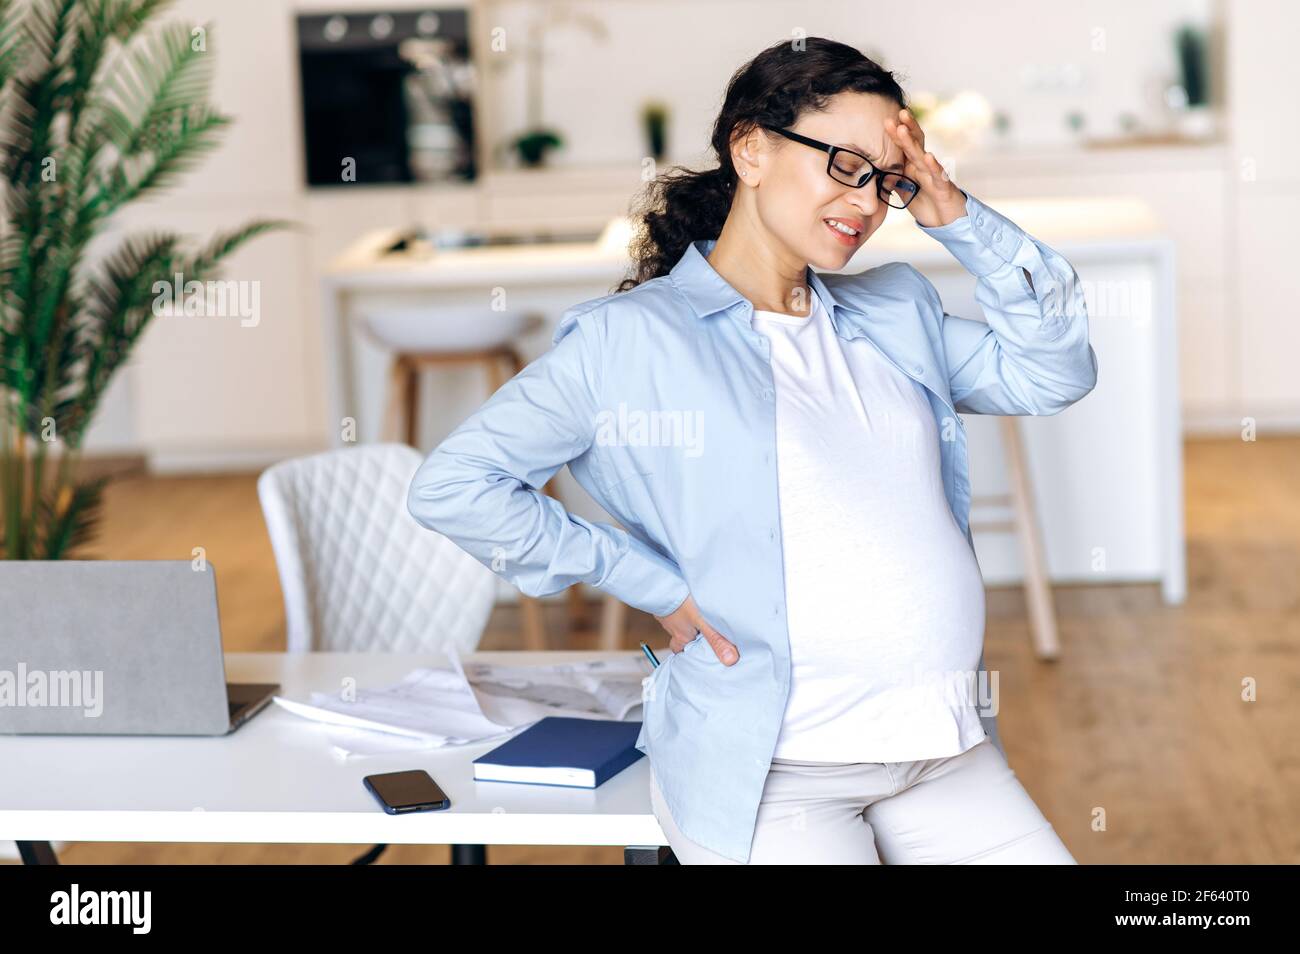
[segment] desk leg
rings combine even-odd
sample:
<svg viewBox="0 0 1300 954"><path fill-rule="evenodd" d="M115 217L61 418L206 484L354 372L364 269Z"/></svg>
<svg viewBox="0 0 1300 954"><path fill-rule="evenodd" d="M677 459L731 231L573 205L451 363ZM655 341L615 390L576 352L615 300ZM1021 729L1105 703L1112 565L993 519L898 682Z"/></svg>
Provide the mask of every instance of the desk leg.
<svg viewBox="0 0 1300 954"><path fill-rule="evenodd" d="M18 841L17 845L21 859L24 865L58 865L59 861L49 841Z"/></svg>
<svg viewBox="0 0 1300 954"><path fill-rule="evenodd" d="M627 846L625 850L625 865L679 865L680 863L669 846Z"/></svg>
<svg viewBox="0 0 1300 954"><path fill-rule="evenodd" d="M475 845L453 844L451 848L451 865L487 865L485 845Z"/></svg>

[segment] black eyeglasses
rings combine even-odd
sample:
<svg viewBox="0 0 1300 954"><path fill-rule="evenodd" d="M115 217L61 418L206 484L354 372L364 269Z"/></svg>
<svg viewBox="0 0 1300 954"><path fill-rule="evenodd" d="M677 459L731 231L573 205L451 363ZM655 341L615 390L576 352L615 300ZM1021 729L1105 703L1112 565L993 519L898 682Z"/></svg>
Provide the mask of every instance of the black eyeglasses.
<svg viewBox="0 0 1300 954"><path fill-rule="evenodd" d="M793 140L828 153L827 174L837 181L855 188L861 188L877 176L877 190L881 199L894 208L904 209L920 191L919 184L908 177L897 173L878 170L866 156L846 148L825 143L782 128L760 124L764 128Z"/></svg>

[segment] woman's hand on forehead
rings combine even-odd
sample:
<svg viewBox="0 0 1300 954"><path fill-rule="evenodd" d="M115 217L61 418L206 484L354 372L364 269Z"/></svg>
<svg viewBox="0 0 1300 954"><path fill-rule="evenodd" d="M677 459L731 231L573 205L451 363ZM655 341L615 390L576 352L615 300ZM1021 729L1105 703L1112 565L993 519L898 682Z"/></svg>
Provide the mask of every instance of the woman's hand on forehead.
<svg viewBox="0 0 1300 954"><path fill-rule="evenodd" d="M884 124L886 135L900 147L904 157L904 168L902 173L918 183L921 190L906 207L919 224L928 227L945 225L965 215L966 196L953 182L936 157L924 148L925 135L909 109L901 108L896 117L885 117Z"/></svg>

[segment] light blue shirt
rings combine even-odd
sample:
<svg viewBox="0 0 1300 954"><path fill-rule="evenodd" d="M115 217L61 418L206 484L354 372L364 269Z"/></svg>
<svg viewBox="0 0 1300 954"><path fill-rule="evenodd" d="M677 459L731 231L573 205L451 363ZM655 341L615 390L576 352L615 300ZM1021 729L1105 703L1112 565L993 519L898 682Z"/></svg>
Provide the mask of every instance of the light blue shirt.
<svg viewBox="0 0 1300 954"><path fill-rule="evenodd" d="M706 620L738 647L739 662L726 667L701 636L664 660L645 681L645 708L637 748L649 756L673 819L686 837L735 861L748 861L757 809L781 726L791 677L777 488L775 393L767 338L752 327L753 306L706 261L715 240L695 240L669 273L628 290L579 303L563 313L550 349L512 378L429 454L409 487L408 510L422 525L440 532L530 596L545 596L584 581L649 614L668 615L691 594ZM933 285L910 264L893 262L854 275L806 273L841 339L864 336L901 371L922 384L939 428L943 485L951 511L972 549L966 431L958 413L1053 415L1087 394L1096 384L1097 358L1088 340L1086 305L1077 274L1064 258L967 192L966 215L945 226L925 228L977 279L976 296L988 323L947 314ZM538 490L567 462L576 480L622 526L585 520ZM994 707L983 707L981 724L1000 750Z"/></svg>

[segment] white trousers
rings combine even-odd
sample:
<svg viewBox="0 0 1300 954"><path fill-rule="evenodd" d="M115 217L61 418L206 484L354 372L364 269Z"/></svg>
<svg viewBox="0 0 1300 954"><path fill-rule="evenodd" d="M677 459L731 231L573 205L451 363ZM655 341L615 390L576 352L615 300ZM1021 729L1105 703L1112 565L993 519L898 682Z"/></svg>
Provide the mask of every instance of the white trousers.
<svg viewBox="0 0 1300 954"><path fill-rule="evenodd" d="M961 754L936 759L878 763L839 763L773 759L758 809L749 864L1078 864L988 737ZM668 811L651 766L651 804L671 848L681 864L738 864L689 840L680 832Z"/></svg>

